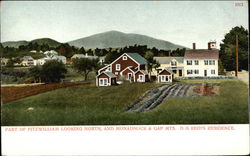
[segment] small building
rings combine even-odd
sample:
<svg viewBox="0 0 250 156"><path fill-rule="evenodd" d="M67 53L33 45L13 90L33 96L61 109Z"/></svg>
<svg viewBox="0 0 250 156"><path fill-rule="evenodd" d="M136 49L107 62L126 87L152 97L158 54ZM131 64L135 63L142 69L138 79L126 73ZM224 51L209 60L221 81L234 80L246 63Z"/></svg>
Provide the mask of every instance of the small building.
<svg viewBox="0 0 250 156"><path fill-rule="evenodd" d="M54 56L50 59L60 61L64 64L68 63L67 62L66 57L64 56Z"/></svg>
<svg viewBox="0 0 250 156"><path fill-rule="evenodd" d="M21 61L21 65L24 66L34 66L35 64L34 59L30 56L25 56L20 59Z"/></svg>
<svg viewBox="0 0 250 156"><path fill-rule="evenodd" d="M45 51L44 54L45 55L48 57L52 57L51 58L54 56L57 56L58 54L59 53L54 50L49 50L51 51Z"/></svg>
<svg viewBox="0 0 250 156"><path fill-rule="evenodd" d="M82 58L91 59L99 59L99 63L102 64L104 63L105 57L103 56L104 57L92 56L87 55L87 52L86 55L82 54L75 54L71 57L71 61L73 59L79 58L78 59Z"/></svg>
<svg viewBox="0 0 250 156"><path fill-rule="evenodd" d="M173 75L175 74L167 69L162 69L164 70L160 71L157 77L157 82L161 83L165 83L172 82L174 77Z"/></svg>
<svg viewBox="0 0 250 156"><path fill-rule="evenodd" d="M115 75L111 72L104 72L100 73L100 74L96 76L96 86L109 86L116 85L117 83L117 76Z"/></svg>
<svg viewBox="0 0 250 156"><path fill-rule="evenodd" d="M135 82L148 82L149 80L149 76L147 72L143 70L137 70L139 71L135 72L135 80L134 78Z"/></svg>
<svg viewBox="0 0 250 156"><path fill-rule="evenodd" d="M8 58L0 58L1 60L1 66L6 66L9 60Z"/></svg>

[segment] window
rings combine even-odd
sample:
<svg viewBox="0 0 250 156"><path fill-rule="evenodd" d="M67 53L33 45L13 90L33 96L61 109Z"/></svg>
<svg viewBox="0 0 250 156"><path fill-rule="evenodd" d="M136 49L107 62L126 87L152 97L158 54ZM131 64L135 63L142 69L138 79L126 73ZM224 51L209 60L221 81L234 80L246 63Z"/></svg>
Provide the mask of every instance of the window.
<svg viewBox="0 0 250 156"><path fill-rule="evenodd" d="M204 64L207 65L208 65L208 60L204 60Z"/></svg>
<svg viewBox="0 0 250 156"><path fill-rule="evenodd" d="M99 86L107 86L108 84L108 79L106 78L100 78L99 81Z"/></svg>
<svg viewBox="0 0 250 156"><path fill-rule="evenodd" d="M127 60L127 56L123 56L122 60L123 58L123 60Z"/></svg>
<svg viewBox="0 0 250 156"><path fill-rule="evenodd" d="M173 70L173 74L174 72L176 75L177 70Z"/></svg>
<svg viewBox="0 0 250 156"><path fill-rule="evenodd" d="M199 70L195 69L197 70L194 70L194 74L199 74Z"/></svg>
<svg viewBox="0 0 250 156"><path fill-rule="evenodd" d="M215 75L213 74L215 74L215 70L211 70L211 74Z"/></svg>
<svg viewBox="0 0 250 156"><path fill-rule="evenodd" d="M209 60L209 64L211 65L215 65L215 60Z"/></svg>
<svg viewBox="0 0 250 156"><path fill-rule="evenodd" d="M171 61L171 66L176 66L177 65L176 61Z"/></svg>
<svg viewBox="0 0 250 156"><path fill-rule="evenodd" d="M187 65L192 65L192 60L187 60Z"/></svg>
<svg viewBox="0 0 250 156"><path fill-rule="evenodd" d="M139 75L139 81L143 81L143 75Z"/></svg>
<svg viewBox="0 0 250 156"><path fill-rule="evenodd" d="M195 65L199 65L199 60L194 60Z"/></svg>
<svg viewBox="0 0 250 156"><path fill-rule="evenodd" d="M187 70L187 75L192 74L192 70Z"/></svg>
<svg viewBox="0 0 250 156"><path fill-rule="evenodd" d="M116 64L116 71L120 71L120 64Z"/></svg>
<svg viewBox="0 0 250 156"><path fill-rule="evenodd" d="M161 81L164 82L165 80L165 76L161 76Z"/></svg>

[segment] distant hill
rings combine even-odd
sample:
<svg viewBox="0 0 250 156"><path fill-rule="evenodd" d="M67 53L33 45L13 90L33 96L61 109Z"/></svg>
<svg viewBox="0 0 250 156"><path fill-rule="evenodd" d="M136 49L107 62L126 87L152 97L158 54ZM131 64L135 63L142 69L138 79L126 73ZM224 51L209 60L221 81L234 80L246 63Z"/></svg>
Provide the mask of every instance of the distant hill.
<svg viewBox="0 0 250 156"><path fill-rule="evenodd" d="M39 39L36 39L29 42L40 44L38 45L47 44L51 47L58 47L61 43L55 40L48 38L43 38Z"/></svg>
<svg viewBox="0 0 250 156"><path fill-rule="evenodd" d="M186 48L183 46L179 45L166 41L153 38L145 35L135 34L130 34L124 33L117 31L110 31L102 33L101 33L75 40L68 42L69 44L77 47L92 48L107 48L111 47L114 48L118 48L128 46L132 46L136 44L139 45L146 45L150 48L156 47L157 49L170 50L174 50L178 48Z"/></svg>
<svg viewBox="0 0 250 156"><path fill-rule="evenodd" d="M40 45L44 44L48 44L51 47L56 47L60 45L61 43L55 40L48 38L39 38L41 39L37 39L30 41L24 41L26 40L18 41L10 41L4 42L1 44L5 47L13 47L17 48L21 45L27 45L31 42L32 43L36 43Z"/></svg>
<svg viewBox="0 0 250 156"><path fill-rule="evenodd" d="M11 47L17 48L21 45L27 45L28 43L28 41L23 40L21 41L10 41L4 42L2 43L3 47L8 47L6 46Z"/></svg>

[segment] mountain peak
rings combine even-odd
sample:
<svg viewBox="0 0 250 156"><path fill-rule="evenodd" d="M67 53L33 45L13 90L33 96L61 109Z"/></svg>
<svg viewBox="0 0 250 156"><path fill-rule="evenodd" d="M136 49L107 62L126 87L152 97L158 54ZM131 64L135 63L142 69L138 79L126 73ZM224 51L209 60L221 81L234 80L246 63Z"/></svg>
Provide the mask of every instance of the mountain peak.
<svg viewBox="0 0 250 156"><path fill-rule="evenodd" d="M112 47L113 48L119 48L127 46L132 46L136 44L139 45L146 45L150 48L156 47L157 49L170 50L174 50L178 48L186 48L183 46L177 45L167 41L156 39L152 37L149 36L132 33L125 33L115 30L110 30L112 31L108 31L101 33L96 34L83 38L82 38L68 42L69 44L74 46L77 47L92 48L90 49L97 48L101 48L99 49Z"/></svg>

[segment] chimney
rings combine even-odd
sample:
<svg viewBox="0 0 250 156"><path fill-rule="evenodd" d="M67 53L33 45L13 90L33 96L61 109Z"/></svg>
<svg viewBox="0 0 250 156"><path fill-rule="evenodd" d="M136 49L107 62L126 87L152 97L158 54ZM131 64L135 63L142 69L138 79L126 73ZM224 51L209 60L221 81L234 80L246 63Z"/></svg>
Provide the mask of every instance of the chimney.
<svg viewBox="0 0 250 156"><path fill-rule="evenodd" d="M211 42L208 42L208 50L209 50L213 49L211 47Z"/></svg>
<svg viewBox="0 0 250 156"><path fill-rule="evenodd" d="M197 49L196 48L196 44L194 42L193 44L193 50Z"/></svg>

